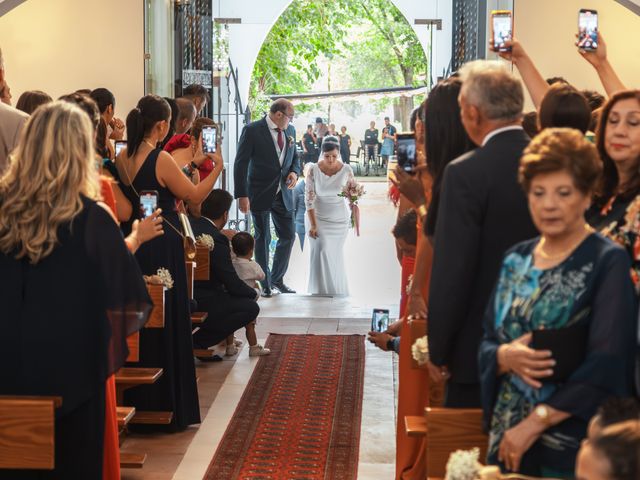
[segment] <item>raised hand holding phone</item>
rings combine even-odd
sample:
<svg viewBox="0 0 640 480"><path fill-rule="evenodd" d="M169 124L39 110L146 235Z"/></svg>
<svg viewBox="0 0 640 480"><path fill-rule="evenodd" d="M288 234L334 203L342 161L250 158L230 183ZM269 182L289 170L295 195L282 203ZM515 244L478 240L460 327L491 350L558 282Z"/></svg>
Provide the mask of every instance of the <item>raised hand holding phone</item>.
<svg viewBox="0 0 640 480"><path fill-rule="evenodd" d="M588 51L594 51L598 49L598 14L596 10L586 9L580 9L578 23L578 41L577 45L581 50Z"/></svg>
<svg viewBox="0 0 640 480"><path fill-rule="evenodd" d="M491 23L493 50L497 52L505 52L510 51L510 46L506 44L513 39L513 33L512 12L508 10L495 10L491 12Z"/></svg>

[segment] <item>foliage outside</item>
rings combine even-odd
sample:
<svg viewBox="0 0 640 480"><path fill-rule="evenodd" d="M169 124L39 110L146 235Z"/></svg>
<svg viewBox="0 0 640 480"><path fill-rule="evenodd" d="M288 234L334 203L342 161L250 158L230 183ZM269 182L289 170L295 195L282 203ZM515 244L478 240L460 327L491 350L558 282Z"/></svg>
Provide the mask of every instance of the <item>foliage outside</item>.
<svg viewBox="0 0 640 480"><path fill-rule="evenodd" d="M300 93L314 91L328 91L390 87L409 85L418 86L425 85L428 73L425 53L411 26L390 0L295 0L277 21L268 35L257 58L251 81L249 105L255 119L267 111L270 103L268 95ZM396 101L396 117L401 118L404 128L413 106L413 98L401 98ZM354 102L345 102L345 106L354 116L358 114L358 105ZM302 112L313 110L318 105L298 105L295 110ZM380 111L387 107L392 100L381 99L377 106Z"/></svg>

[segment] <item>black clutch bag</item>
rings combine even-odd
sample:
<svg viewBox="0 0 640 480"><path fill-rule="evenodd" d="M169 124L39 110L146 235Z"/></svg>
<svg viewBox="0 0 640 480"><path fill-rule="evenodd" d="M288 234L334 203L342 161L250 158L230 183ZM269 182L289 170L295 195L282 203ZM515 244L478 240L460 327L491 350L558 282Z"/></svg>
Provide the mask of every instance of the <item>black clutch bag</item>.
<svg viewBox="0 0 640 480"><path fill-rule="evenodd" d="M553 375L540 379L544 381L559 382L564 382L583 362L586 356L587 351L588 331L588 325L583 322L564 328L536 330L532 332L532 339L531 348L538 350L550 350L552 353L552 358L557 362L553 369Z"/></svg>

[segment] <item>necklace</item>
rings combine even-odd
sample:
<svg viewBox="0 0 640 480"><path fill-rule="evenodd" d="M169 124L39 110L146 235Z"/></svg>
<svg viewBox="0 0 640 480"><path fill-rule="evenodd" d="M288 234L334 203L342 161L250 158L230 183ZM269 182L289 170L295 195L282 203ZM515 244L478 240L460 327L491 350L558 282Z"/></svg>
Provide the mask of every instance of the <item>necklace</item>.
<svg viewBox="0 0 640 480"><path fill-rule="evenodd" d="M565 257L570 253L585 239L582 235L577 241L573 243L567 248L557 253L551 254L547 253L544 249L546 238L542 237L535 249L535 251L543 258L547 260L556 260ZM583 233L590 233L594 230L590 226L585 224L583 228Z"/></svg>

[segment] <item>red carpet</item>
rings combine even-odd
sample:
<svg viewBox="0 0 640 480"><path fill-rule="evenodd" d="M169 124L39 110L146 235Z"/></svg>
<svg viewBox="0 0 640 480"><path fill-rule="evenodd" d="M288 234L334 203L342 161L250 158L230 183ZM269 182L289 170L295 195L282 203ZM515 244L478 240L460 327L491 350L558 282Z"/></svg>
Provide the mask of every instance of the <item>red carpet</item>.
<svg viewBox="0 0 640 480"><path fill-rule="evenodd" d="M204 478L208 480L350 480L356 478L357 473L365 359L364 337L360 335L279 335L271 334L265 345L272 350L272 354L260 359Z"/></svg>

